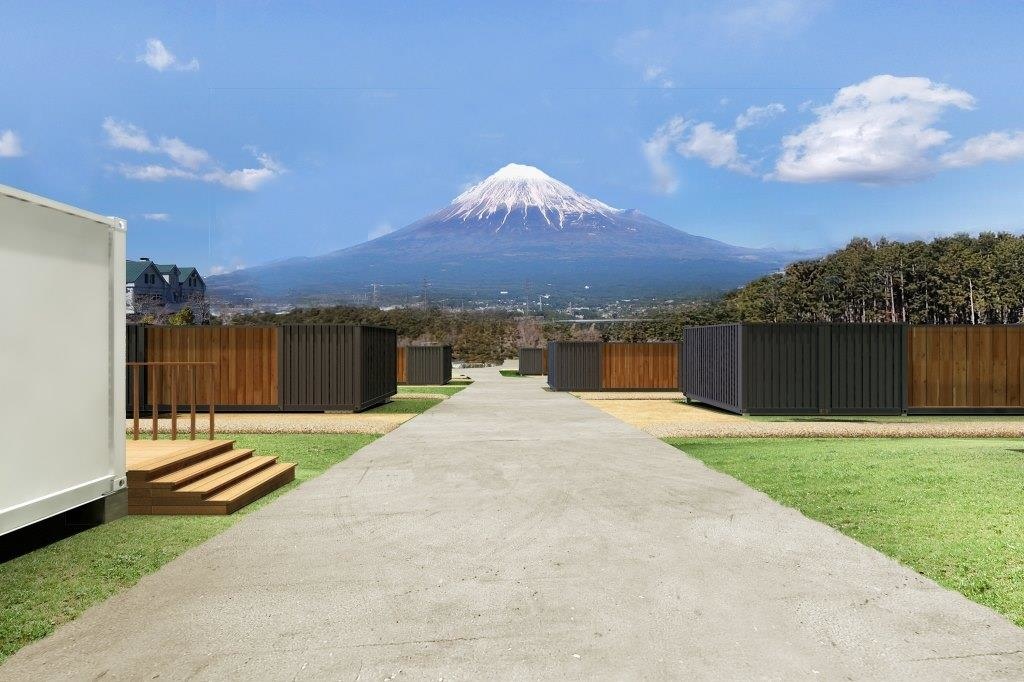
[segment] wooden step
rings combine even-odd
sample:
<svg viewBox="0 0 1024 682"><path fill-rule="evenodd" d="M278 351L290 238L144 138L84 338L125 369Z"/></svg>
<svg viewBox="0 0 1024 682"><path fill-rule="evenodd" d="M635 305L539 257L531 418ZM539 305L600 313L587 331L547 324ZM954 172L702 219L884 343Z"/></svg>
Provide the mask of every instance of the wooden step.
<svg viewBox="0 0 1024 682"><path fill-rule="evenodd" d="M149 442L144 447L140 445L137 451L144 454L136 454L134 445L140 441L127 441L127 476L129 483L141 481L149 481L167 474L175 470L189 466L197 462L232 449L234 444L234 440L213 440L209 441L163 441Z"/></svg>
<svg viewBox="0 0 1024 682"><path fill-rule="evenodd" d="M223 489L206 499L205 503L212 506L218 506L223 505L224 509L223 513L229 514L293 480L296 463L277 463L251 475L229 487Z"/></svg>
<svg viewBox="0 0 1024 682"><path fill-rule="evenodd" d="M188 484L171 490L161 489L152 489L152 504L179 504L188 505L201 502L209 496L240 481L249 476L276 463L276 456L251 456L232 465L226 467L193 481Z"/></svg>
<svg viewBox="0 0 1024 682"><path fill-rule="evenodd" d="M173 489L186 485L252 456L254 450L242 448L228 451L200 461L192 465L174 471L158 478L151 479L147 485L152 488Z"/></svg>

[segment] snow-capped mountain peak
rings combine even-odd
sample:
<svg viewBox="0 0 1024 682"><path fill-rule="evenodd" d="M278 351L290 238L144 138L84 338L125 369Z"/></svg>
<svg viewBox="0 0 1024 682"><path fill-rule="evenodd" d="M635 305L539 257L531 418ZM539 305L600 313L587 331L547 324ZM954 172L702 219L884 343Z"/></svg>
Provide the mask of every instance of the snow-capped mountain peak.
<svg viewBox="0 0 1024 682"><path fill-rule="evenodd" d="M500 231L509 221L522 222L532 213L538 214L548 226L562 230L568 223L579 222L583 216L597 214L608 217L621 213L620 210L578 192L567 185L551 177L536 167L514 163L507 165L481 182L471 187L455 198L442 215L444 220L460 219L464 221L496 220L495 230Z"/></svg>

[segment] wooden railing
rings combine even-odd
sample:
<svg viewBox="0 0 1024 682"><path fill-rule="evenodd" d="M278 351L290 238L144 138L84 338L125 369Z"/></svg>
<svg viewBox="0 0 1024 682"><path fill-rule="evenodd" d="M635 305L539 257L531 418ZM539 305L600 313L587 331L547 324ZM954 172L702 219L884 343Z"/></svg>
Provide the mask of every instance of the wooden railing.
<svg viewBox="0 0 1024 682"><path fill-rule="evenodd" d="M168 362L127 362L131 374L132 406L133 427L132 432L133 440L139 440L140 412L141 395L140 386L140 378L143 371L147 371L147 376L152 416L152 440L157 440L163 375L167 374L167 385L169 389L169 402L171 425L171 440L177 439L178 431L178 388L181 377L180 371L185 369L190 419L189 437L191 441L196 439L196 422L197 406L196 373L201 369L206 371L208 391L207 400L209 418L208 439L214 439L215 429L215 402L217 394L217 362L186 361Z"/></svg>

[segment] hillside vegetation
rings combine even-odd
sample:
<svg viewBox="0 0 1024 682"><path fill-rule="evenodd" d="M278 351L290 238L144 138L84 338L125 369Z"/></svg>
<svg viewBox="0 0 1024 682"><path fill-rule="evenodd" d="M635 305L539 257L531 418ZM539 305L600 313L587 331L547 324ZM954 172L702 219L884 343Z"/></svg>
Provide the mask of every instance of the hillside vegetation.
<svg viewBox="0 0 1024 682"><path fill-rule="evenodd" d="M644 321L598 327L517 317L510 313L452 311L416 308L386 310L349 306L299 309L283 315L255 314L234 318L231 324L344 323L383 325L397 329L401 343L439 343L452 345L455 358L471 362L497 362L515 356L519 347L538 347L552 340L679 341L686 326L730 322L895 322L947 324L1024 323L1024 238L1013 234L987 232L974 237L965 234L908 243L858 238L824 258L793 263L777 274L767 275L719 298L694 304L663 308L648 312Z"/></svg>

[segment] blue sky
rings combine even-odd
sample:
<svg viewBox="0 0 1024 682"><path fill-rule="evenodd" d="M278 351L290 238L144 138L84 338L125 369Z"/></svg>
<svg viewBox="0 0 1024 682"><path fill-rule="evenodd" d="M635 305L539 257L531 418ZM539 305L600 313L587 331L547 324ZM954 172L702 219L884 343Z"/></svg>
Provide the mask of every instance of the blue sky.
<svg viewBox="0 0 1024 682"><path fill-rule="evenodd" d="M678 228L743 245L809 249L840 245L853 235L912 237L979 229L1024 230L1024 50L1019 46L1024 7L1020 2L952 3L831 2L808 0L738 0L712 3L611 2L421 3L2 3L0 30L0 182L129 220L129 255L197 265L206 272L339 249L408 223L444 205L464 188L510 162L528 163L613 206L638 209Z"/></svg>

